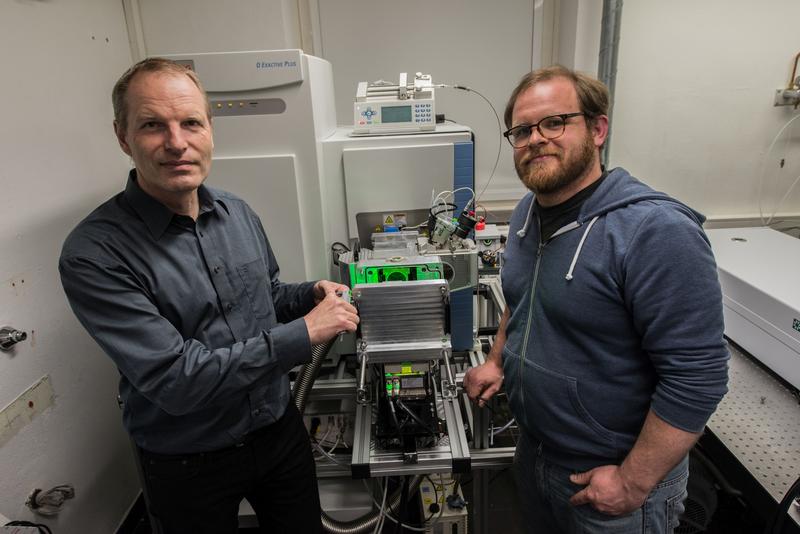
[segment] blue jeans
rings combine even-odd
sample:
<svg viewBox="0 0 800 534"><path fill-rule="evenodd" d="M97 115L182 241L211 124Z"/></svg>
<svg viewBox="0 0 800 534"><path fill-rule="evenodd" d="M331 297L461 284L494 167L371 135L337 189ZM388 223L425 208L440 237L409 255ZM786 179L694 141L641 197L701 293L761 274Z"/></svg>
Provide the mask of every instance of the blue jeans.
<svg viewBox="0 0 800 534"><path fill-rule="evenodd" d="M653 489L642 507L625 516L612 516L601 513L588 504L575 507L568 500L585 486L573 484L568 478L573 471L552 463L543 457L538 446L523 438L517 446L514 464L515 477L526 523L525 532L540 534L672 534L679 523L679 517L683 513L688 475L688 457L684 459Z"/></svg>

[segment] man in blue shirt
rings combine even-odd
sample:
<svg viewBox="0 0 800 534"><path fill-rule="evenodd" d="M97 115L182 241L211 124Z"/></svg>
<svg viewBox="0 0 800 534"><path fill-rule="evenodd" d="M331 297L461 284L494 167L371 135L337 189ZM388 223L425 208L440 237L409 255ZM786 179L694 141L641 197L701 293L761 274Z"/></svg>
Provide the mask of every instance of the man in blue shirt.
<svg viewBox="0 0 800 534"><path fill-rule="evenodd" d="M139 450L151 512L162 532L237 532L237 509L243 497L250 501L262 526L277 532L316 532L321 530L314 462L306 430L290 396L287 371L311 358L311 347L345 331L355 331L358 320L355 308L336 295L344 286L327 281L292 284L280 283L278 266L259 218L241 198L203 185L210 171L213 144L210 105L197 76L186 68L168 60L153 58L137 63L122 76L113 89L114 127L121 148L135 162L125 190L101 205L75 228L64 244L59 266L65 292L78 319L119 368L124 423Z"/></svg>
<svg viewBox="0 0 800 534"><path fill-rule="evenodd" d="M519 489L530 530L549 534L673 532L684 505L688 472L687 455L726 390L728 353L723 336L722 299L711 248L702 228L703 216L666 194L656 192L620 168L603 172L599 154L608 133L608 91L600 81L556 65L527 74L513 91L504 115L519 177L530 190L512 213L501 278L507 306L486 363L467 372L463 382L468 395L483 405L504 383L513 413L522 431L515 462Z"/></svg>

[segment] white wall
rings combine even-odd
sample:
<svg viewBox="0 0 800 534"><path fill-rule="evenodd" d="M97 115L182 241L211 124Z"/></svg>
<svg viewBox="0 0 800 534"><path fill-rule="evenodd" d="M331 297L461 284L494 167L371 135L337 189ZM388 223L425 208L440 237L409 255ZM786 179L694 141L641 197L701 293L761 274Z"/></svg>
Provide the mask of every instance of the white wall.
<svg viewBox="0 0 800 534"><path fill-rule="evenodd" d="M570 68L596 76L599 60L599 51L603 2L598 0L559 0L558 5L558 20L557 45L555 62Z"/></svg>
<svg viewBox="0 0 800 534"><path fill-rule="evenodd" d="M454 0L393 2L365 0L311 0L317 34L314 53L332 62L339 124L352 124L353 104L357 83L361 81L397 80L400 72L432 74L434 83L460 84L475 88L491 101L501 119L508 96L520 78L529 71L532 63L533 0L505 0L501 2L487 2L483 0ZM476 188L481 191L486 183L497 156L498 146L501 150L498 168L484 199L520 198L524 191L513 169L511 148L502 137L494 113L478 95L450 89L436 89L436 113L445 113L448 118L471 127L476 135Z"/></svg>
<svg viewBox="0 0 800 534"><path fill-rule="evenodd" d="M3 77L0 94L4 112L0 129L0 262L0 325L11 325L29 332L29 338L10 353L0 352L0 408L5 406L45 374L50 376L55 395L55 404L0 447L0 512L8 518L43 522L59 533L113 532L139 491L130 448L116 401L118 375L110 360L102 354L70 313L57 273L57 260L65 235L91 209L123 187L128 166L113 137L110 93L113 83L131 62L121 3L104 0L42 1L18 1L0 3L0 43ZM33 488L48 489L63 482L75 485L76 495L55 519L34 516L23 504Z"/></svg>
<svg viewBox="0 0 800 534"><path fill-rule="evenodd" d="M134 43L136 59L158 55L294 48L301 48L300 23L297 0L238 0L234 2L221 2L217 0L123 0L130 22L129 26Z"/></svg>
<svg viewBox="0 0 800 534"><path fill-rule="evenodd" d="M797 112L791 108L772 107L774 90L787 84L791 70L791 61L800 48L798 29L800 3L795 0L774 0L766 4L747 0L681 0L666 2L659 0L640 0L623 4L621 38L610 151L610 165L624 167L654 187L666 191L713 218L751 216L758 214L758 182L767 147L781 126ZM788 144L780 141L768 160L765 211L769 213L800 171L800 119ZM800 190L796 190L784 206L787 213L800 213ZM787 165L779 172L778 161L785 155Z"/></svg>

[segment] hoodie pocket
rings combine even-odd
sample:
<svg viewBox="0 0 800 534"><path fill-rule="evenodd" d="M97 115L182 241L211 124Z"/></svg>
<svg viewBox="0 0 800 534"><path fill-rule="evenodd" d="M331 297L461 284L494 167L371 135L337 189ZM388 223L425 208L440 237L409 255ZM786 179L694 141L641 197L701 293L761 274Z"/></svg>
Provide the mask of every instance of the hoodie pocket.
<svg viewBox="0 0 800 534"><path fill-rule="evenodd" d="M519 380L521 376L520 371L521 360L519 356L504 347L502 356L504 379L504 385L511 411L520 427L526 430L530 430L525 419L524 398L521 386Z"/></svg>
<svg viewBox="0 0 800 534"><path fill-rule="evenodd" d="M524 375L522 379L525 411L527 420L532 426L532 430L547 446L556 450L582 456L591 456L617 459L620 455L615 434L595 420L581 401L578 392L578 383L575 378L554 372L532 362L525 360L522 367Z"/></svg>

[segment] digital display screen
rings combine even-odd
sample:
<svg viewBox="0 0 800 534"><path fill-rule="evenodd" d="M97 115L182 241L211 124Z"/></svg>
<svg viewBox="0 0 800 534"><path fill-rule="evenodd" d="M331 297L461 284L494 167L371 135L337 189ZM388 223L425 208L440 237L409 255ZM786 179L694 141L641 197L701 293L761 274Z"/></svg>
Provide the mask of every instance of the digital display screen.
<svg viewBox="0 0 800 534"><path fill-rule="evenodd" d="M382 122L385 123L412 122L412 107L410 106L389 106L381 108Z"/></svg>
<svg viewBox="0 0 800 534"><path fill-rule="evenodd" d="M402 388L406 389L409 388L424 388L423 376L413 377L402 378L401 381Z"/></svg>

